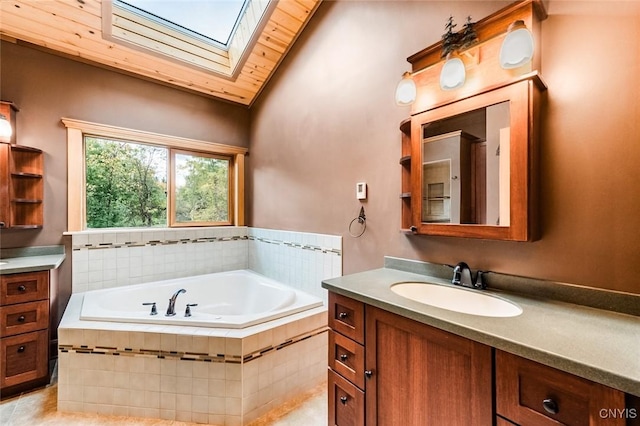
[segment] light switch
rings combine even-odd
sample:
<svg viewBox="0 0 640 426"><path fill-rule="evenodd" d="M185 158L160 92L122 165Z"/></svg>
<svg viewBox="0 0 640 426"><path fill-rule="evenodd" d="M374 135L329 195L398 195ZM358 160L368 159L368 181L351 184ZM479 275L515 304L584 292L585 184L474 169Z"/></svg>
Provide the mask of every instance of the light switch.
<svg viewBox="0 0 640 426"><path fill-rule="evenodd" d="M367 198L367 184L364 182L358 182L356 186L356 196L358 200L366 200Z"/></svg>

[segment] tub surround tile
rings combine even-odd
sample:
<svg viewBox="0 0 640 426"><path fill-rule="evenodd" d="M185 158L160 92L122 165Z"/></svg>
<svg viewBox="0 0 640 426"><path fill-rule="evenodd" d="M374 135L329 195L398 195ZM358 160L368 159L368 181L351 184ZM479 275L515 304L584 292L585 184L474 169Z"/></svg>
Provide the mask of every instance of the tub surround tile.
<svg viewBox="0 0 640 426"><path fill-rule="evenodd" d="M73 294L60 326L59 355L59 409L97 413L177 419L201 422L215 418L245 424L256 419L276 406L326 379L327 311L323 306L246 329L227 330L193 327L143 325L79 320L82 295Z"/></svg>
<svg viewBox="0 0 640 426"><path fill-rule="evenodd" d="M260 228L249 228L248 232L249 260L249 268L261 274L306 292L322 298L327 304L327 292L318 284L324 279L342 275L342 237L320 234L273 230Z"/></svg>

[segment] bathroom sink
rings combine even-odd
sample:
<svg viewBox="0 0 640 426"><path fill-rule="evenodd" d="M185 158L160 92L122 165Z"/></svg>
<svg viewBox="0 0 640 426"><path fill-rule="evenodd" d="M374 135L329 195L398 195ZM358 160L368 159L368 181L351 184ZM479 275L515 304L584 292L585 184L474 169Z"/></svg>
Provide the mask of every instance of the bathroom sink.
<svg viewBox="0 0 640 426"><path fill-rule="evenodd" d="M0 265L6 264L9 262L1 261L0 260Z"/></svg>
<svg viewBox="0 0 640 426"><path fill-rule="evenodd" d="M513 317L521 314L522 310L519 306L504 299L484 293L480 290L474 290L445 285L422 282L402 282L391 285L391 291L405 298L428 305L461 313L489 317Z"/></svg>

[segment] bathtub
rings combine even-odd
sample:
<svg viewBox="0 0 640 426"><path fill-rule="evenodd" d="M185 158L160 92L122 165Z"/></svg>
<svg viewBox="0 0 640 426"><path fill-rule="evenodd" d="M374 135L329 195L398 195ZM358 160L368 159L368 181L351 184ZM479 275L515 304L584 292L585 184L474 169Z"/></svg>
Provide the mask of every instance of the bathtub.
<svg viewBox="0 0 640 426"><path fill-rule="evenodd" d="M324 305L321 299L282 284L269 278L248 270L238 270L121 287L85 292L79 320L120 322L241 329ZM165 316L171 295L183 288L187 291L177 297L175 305L175 316ZM156 302L157 314L151 315L151 306L142 304ZM185 317L186 304L198 304L191 307L191 317Z"/></svg>

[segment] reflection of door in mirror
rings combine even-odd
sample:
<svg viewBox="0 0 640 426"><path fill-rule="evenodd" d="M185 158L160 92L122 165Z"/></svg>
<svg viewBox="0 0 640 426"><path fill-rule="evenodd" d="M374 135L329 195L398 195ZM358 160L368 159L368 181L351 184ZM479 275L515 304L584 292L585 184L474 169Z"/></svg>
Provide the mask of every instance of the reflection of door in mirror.
<svg viewBox="0 0 640 426"><path fill-rule="evenodd" d="M423 125L422 130L422 195L422 223L483 224L509 226L509 216L509 102L507 101Z"/></svg>

